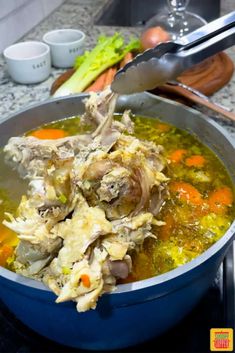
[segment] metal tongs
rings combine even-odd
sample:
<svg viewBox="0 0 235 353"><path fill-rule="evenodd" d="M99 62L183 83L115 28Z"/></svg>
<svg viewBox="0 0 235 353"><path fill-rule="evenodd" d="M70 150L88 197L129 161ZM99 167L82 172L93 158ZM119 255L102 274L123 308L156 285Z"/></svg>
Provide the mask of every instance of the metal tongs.
<svg viewBox="0 0 235 353"><path fill-rule="evenodd" d="M235 11L234 11L209 23L202 27L174 42L170 42L161 43L154 48L146 50L143 54L137 55L132 61L125 65L122 69L118 71L111 85L111 89L115 92L122 94L129 94L152 89L169 81L174 80L185 70L211 56L235 44Z"/></svg>

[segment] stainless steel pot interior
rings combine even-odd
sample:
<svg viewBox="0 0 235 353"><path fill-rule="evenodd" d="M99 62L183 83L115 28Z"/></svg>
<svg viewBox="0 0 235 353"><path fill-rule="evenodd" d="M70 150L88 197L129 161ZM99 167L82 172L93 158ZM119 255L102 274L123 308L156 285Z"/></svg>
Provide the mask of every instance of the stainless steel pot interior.
<svg viewBox="0 0 235 353"><path fill-rule="evenodd" d="M121 112L127 109L131 109L134 114L152 117L157 117L178 127L198 136L201 141L213 150L222 161L226 167L235 185L235 144L226 131L211 119L200 113L179 103L174 102L146 93L138 93L138 94L127 96L121 96L118 101L116 111ZM0 121L0 135L1 147L5 144L11 136L18 136L26 131L48 122L82 114L84 110L83 98L87 95L78 95L54 99L34 105L11 116L6 119ZM112 295L116 293L121 293L136 290L158 284L167 281L184 274L206 261L221 249L235 234L235 220L230 228L223 237L205 252L190 262L169 272L149 279L136 282L129 284L118 285L117 289ZM6 278L24 285L47 291L49 290L41 283L16 274L0 267L0 275Z"/></svg>

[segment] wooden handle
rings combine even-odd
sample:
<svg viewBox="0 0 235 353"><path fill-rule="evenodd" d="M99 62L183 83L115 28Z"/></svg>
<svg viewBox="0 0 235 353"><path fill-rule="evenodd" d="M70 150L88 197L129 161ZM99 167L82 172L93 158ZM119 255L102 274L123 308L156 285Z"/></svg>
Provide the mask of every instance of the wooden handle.
<svg viewBox="0 0 235 353"><path fill-rule="evenodd" d="M220 107L215 104L200 97L184 88L177 86L167 85L167 84L163 86L162 86L160 90L164 92L174 93L184 97L196 103L198 103L214 111L215 112L219 113L225 117L233 121L235 121L235 113L227 111L221 107Z"/></svg>

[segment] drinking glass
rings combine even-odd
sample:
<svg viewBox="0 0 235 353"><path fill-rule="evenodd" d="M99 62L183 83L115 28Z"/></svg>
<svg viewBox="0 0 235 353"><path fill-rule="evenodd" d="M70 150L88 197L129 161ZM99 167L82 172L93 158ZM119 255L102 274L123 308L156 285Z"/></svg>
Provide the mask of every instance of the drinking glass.
<svg viewBox="0 0 235 353"><path fill-rule="evenodd" d="M191 0L167 0L168 9L169 9L168 13L158 13L147 22L146 25L147 28L152 27L159 26L161 27L170 34L172 40L179 39L184 36L207 23L203 18L196 14L186 11L188 5Z"/></svg>

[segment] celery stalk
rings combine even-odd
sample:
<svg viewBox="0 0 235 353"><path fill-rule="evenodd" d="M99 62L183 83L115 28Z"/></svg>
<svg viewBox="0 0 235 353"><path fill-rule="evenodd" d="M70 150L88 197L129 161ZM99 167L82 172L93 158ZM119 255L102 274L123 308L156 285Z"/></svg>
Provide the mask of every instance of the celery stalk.
<svg viewBox="0 0 235 353"><path fill-rule="evenodd" d="M55 92L54 97L67 96L65 95L80 93L94 81L103 71L121 61L127 52L134 50L138 50L140 46L139 40L132 39L129 44L125 45L123 36L118 33L111 37L101 36L98 41L98 43L95 48L91 51L85 53L82 57L78 57L75 64L75 68L78 67L75 73Z"/></svg>

